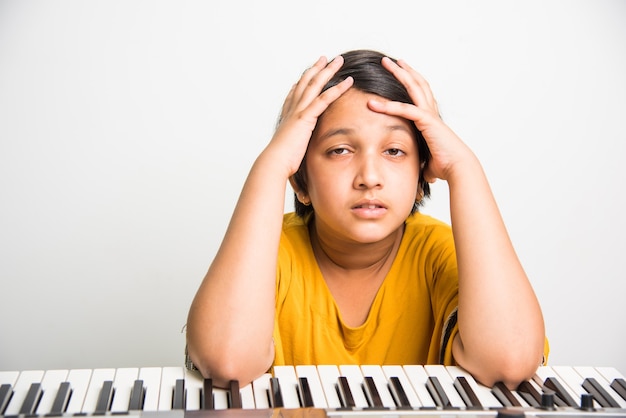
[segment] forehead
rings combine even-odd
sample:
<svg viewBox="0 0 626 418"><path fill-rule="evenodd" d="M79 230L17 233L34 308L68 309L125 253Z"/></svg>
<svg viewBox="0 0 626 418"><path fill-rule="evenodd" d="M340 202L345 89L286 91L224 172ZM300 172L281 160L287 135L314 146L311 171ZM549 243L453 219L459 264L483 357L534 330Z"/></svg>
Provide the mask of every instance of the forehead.
<svg viewBox="0 0 626 418"><path fill-rule="evenodd" d="M316 136L324 136L330 131L340 130L353 132L363 131L372 132L378 130L398 130L405 131L414 137L413 123L401 117L374 112L368 106L368 101L372 99L379 101L390 101L380 96L355 89L350 89L328 107L319 118L315 131Z"/></svg>

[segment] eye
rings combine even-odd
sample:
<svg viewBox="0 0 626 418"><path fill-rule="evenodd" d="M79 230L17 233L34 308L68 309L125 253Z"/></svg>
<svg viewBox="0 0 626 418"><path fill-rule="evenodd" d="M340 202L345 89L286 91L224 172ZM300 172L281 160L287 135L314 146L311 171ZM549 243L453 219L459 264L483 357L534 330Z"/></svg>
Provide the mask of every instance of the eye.
<svg viewBox="0 0 626 418"><path fill-rule="evenodd" d="M392 156L399 156L404 155L404 152L401 150L397 148L391 148L387 150L386 149L385 153Z"/></svg>
<svg viewBox="0 0 626 418"><path fill-rule="evenodd" d="M327 153L332 156L337 155L344 155L348 153L349 151L345 148L334 148Z"/></svg>

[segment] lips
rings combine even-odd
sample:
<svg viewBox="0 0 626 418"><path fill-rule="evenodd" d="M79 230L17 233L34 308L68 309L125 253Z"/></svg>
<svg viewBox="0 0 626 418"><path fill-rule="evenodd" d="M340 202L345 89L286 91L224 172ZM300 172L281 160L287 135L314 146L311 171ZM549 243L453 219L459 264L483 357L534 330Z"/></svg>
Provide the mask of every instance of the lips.
<svg viewBox="0 0 626 418"><path fill-rule="evenodd" d="M380 205L372 204L361 204L363 205L358 205L353 208L358 208L369 209L384 208Z"/></svg>
<svg viewBox="0 0 626 418"><path fill-rule="evenodd" d="M357 204L353 206L353 209L368 209L372 210L377 209L386 209L386 207L382 202L375 200L365 200L367 201L363 201L357 202Z"/></svg>

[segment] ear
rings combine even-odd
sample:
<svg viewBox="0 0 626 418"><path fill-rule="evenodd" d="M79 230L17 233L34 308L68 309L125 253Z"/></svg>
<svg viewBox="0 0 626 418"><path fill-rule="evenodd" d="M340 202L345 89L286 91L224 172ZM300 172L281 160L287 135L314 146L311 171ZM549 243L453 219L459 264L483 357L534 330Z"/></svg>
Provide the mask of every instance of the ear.
<svg viewBox="0 0 626 418"><path fill-rule="evenodd" d="M419 204L423 199L424 197L424 191L421 185L422 184L418 184L416 195L415 202Z"/></svg>
<svg viewBox="0 0 626 418"><path fill-rule="evenodd" d="M308 193L304 190L298 186L298 182L295 179L293 175L289 177L289 182L291 186L294 191L299 202L305 205L309 205L311 202Z"/></svg>

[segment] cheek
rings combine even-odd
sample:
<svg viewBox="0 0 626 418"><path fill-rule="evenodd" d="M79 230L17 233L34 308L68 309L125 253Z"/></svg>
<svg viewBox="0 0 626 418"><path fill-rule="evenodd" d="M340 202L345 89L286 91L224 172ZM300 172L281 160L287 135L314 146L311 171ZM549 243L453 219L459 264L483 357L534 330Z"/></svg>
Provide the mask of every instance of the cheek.
<svg viewBox="0 0 626 418"><path fill-rule="evenodd" d="M326 167L326 168L319 165L311 164L312 165L307 167L308 191L309 196L313 199L320 200L330 200L334 193L343 186L342 182L346 176L346 172L333 172Z"/></svg>

